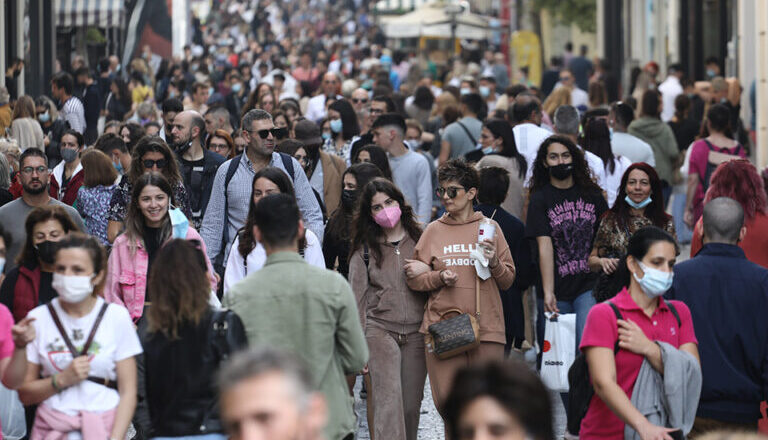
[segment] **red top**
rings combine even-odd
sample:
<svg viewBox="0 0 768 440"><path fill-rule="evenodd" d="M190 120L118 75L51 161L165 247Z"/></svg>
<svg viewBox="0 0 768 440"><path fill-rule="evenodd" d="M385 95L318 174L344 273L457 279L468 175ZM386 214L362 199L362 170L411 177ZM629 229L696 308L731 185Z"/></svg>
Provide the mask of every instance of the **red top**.
<svg viewBox="0 0 768 440"><path fill-rule="evenodd" d="M690 309L681 301L671 301L680 316L682 326L678 327L676 318L664 301L660 302L652 317L648 317L634 301L625 287L619 294L611 300L619 309L624 319L636 322L650 340L666 342L677 348L686 343L697 343L692 323ZM624 439L624 422L610 410L606 404L595 393L586 415L582 421L579 437L583 439ZM588 315L580 345L580 350L589 347L605 347L613 350L618 337L616 316L610 306L606 302L594 306ZM617 382L630 399L634 385L639 373L644 357L621 349L615 357Z"/></svg>
<svg viewBox="0 0 768 440"><path fill-rule="evenodd" d="M768 214L757 213L754 219L744 222L747 229L744 239L737 244L745 253L746 258L750 261L763 267L768 269ZM703 226L702 219L699 219L695 226L691 244L690 256L693 257L699 252L703 245L702 239L703 231Z"/></svg>

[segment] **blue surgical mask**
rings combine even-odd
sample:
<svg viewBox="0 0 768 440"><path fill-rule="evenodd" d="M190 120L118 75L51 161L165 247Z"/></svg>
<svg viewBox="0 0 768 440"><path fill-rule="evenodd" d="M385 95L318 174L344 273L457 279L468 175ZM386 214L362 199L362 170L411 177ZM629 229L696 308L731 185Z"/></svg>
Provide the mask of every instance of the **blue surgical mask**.
<svg viewBox="0 0 768 440"><path fill-rule="evenodd" d="M634 279L639 283L642 290L651 299L659 297L668 291L672 287L674 272L666 272L656 269L648 267L638 260L638 264L645 274L641 280L635 272L633 275Z"/></svg>
<svg viewBox="0 0 768 440"><path fill-rule="evenodd" d="M46 111L46 112L39 115L38 118L40 122L45 123L49 121L50 120L50 116L49 112Z"/></svg>
<svg viewBox="0 0 768 440"><path fill-rule="evenodd" d="M169 208L169 215L172 226L173 237L176 238L186 239L189 223L188 219L181 210L170 205Z"/></svg>
<svg viewBox="0 0 768 440"><path fill-rule="evenodd" d="M469 88L461 88L460 91L460 95L466 95L472 92L471 91Z"/></svg>
<svg viewBox="0 0 768 440"><path fill-rule="evenodd" d="M715 77L716 75L715 71L711 69L707 69L706 72L706 74L707 78L711 79Z"/></svg>
<svg viewBox="0 0 768 440"><path fill-rule="evenodd" d="M485 156L493 153L495 152L495 147L491 146L487 147L484 147L482 150Z"/></svg>
<svg viewBox="0 0 768 440"><path fill-rule="evenodd" d="M343 127L342 120L340 119L333 119L329 121L329 125L332 132L336 133L340 133L341 132Z"/></svg>
<svg viewBox="0 0 768 440"><path fill-rule="evenodd" d="M411 151L418 151L419 145L420 147L420 143L418 140L414 139L409 139L404 141L404 142L408 147Z"/></svg>
<svg viewBox="0 0 768 440"><path fill-rule="evenodd" d="M486 98L490 96L490 88L486 86L480 86L479 89L479 91L482 97Z"/></svg>
<svg viewBox="0 0 768 440"><path fill-rule="evenodd" d="M113 162L113 165L118 173L118 174L122 175L124 170L121 162L119 161L116 163Z"/></svg>
<svg viewBox="0 0 768 440"><path fill-rule="evenodd" d="M327 132L323 132L321 135L322 139L325 141L329 140L331 138L331 134Z"/></svg>
<svg viewBox="0 0 768 440"><path fill-rule="evenodd" d="M210 97L211 96L214 94L214 89L213 87L209 87L208 93Z"/></svg>
<svg viewBox="0 0 768 440"><path fill-rule="evenodd" d="M237 93L239 93L240 92L242 88L242 84L238 83L234 83L231 88L232 92Z"/></svg>
<svg viewBox="0 0 768 440"><path fill-rule="evenodd" d="M3 272L6 260L5 258L1 257L0 258L0 273L2 273Z"/></svg>
<svg viewBox="0 0 768 440"><path fill-rule="evenodd" d="M624 200L631 207L635 209L642 209L646 207L652 202L652 198L650 196L648 197L644 200L639 203L634 202L631 198L627 195Z"/></svg>

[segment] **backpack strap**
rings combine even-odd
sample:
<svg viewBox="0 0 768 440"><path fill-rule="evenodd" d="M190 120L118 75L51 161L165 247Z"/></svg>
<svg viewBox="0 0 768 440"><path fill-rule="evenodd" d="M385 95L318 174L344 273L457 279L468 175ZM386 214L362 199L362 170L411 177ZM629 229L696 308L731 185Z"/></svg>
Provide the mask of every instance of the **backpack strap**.
<svg viewBox="0 0 768 440"><path fill-rule="evenodd" d="M279 152L282 162L282 163L292 181L296 180L295 179L294 172L293 157L285 153Z"/></svg>
<svg viewBox="0 0 768 440"><path fill-rule="evenodd" d="M229 236L228 227L226 219L226 214L228 211L228 187L236 172L242 159L242 153L233 157L228 166L225 178L224 187L224 207L225 219L222 231L221 249L215 260L214 264L220 267L222 267L224 263L224 257L226 245L229 241Z"/></svg>
<svg viewBox="0 0 768 440"><path fill-rule="evenodd" d="M678 312L676 308L671 302L666 300L667 299L663 299L665 303L670 310L673 314L677 322L678 326L678 328L681 328L681 319Z"/></svg>
<svg viewBox="0 0 768 440"><path fill-rule="evenodd" d="M368 266L369 268L369 262L370 258L368 245L364 243L363 248L363 260L367 270Z"/></svg>
<svg viewBox="0 0 768 440"><path fill-rule="evenodd" d="M614 313L617 320L623 320L623 317L620 311L616 305L612 302L611 301L607 301L608 305L610 306ZM619 343L618 339L617 339L614 346L614 356L618 353L620 349L619 347Z"/></svg>

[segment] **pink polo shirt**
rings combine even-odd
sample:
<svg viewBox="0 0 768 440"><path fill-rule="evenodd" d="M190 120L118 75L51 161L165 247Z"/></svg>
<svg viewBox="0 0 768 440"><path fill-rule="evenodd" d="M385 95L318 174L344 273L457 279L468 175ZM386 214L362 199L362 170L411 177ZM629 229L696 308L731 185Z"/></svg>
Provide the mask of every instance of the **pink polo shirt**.
<svg viewBox="0 0 768 440"><path fill-rule="evenodd" d="M12 356L15 346L12 337L11 329L14 324L13 318L9 310L4 305L0 304L0 360L7 358ZM0 430L0 440L4 439L3 438L2 432Z"/></svg>
<svg viewBox="0 0 768 440"><path fill-rule="evenodd" d="M690 310L685 304L679 301L670 301L675 307L680 317L681 324L679 328L675 316L662 300L652 316L648 317L634 301L626 288L611 300L619 309L624 319L636 322L651 341L662 341L677 347L690 342L697 343L693 328ZM582 421L579 437L583 439L624 439L624 422L610 410L606 404L595 393L585 417ZM613 350L618 337L616 316L609 304L603 303L594 306L588 315L580 345L581 350L587 347L606 347ZM617 381L622 390L631 398L634 385L639 373L644 357L625 350L620 350L615 357Z"/></svg>

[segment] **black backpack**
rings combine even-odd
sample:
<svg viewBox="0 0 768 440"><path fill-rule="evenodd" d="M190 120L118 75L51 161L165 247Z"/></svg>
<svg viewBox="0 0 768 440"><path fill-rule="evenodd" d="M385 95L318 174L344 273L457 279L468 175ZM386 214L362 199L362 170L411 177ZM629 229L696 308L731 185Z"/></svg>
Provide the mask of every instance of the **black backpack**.
<svg viewBox="0 0 768 440"><path fill-rule="evenodd" d="M568 375L569 388L568 397L567 420L567 429L570 434L577 435L579 434L581 423L587 412L592 399L594 395L594 390L589 372L587 361L584 353L579 353L569 370ZM668 307L675 317L679 328L681 325L681 321L678 313L675 307L669 302L664 300ZM607 301L613 311L617 320L622 320L623 318L617 306L613 302ZM620 351L618 337L614 346L614 357Z"/></svg>

